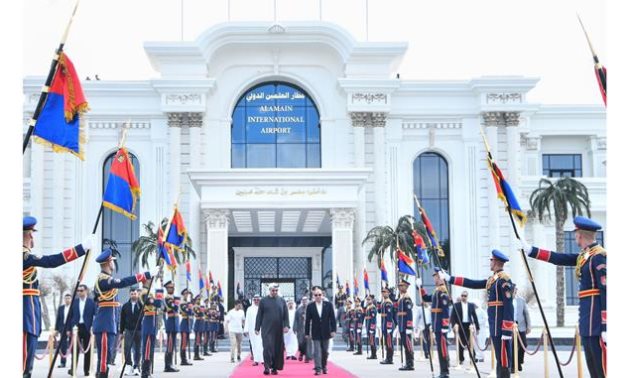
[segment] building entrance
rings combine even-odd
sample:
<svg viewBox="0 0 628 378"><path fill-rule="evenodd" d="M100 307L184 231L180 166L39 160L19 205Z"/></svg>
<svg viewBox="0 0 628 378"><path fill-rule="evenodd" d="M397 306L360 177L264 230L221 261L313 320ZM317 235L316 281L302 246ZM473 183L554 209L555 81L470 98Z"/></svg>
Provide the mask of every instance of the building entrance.
<svg viewBox="0 0 628 378"><path fill-rule="evenodd" d="M279 293L286 299L291 299L300 298L304 295L307 295L311 286L312 274L312 258L308 257L244 257L244 293L247 298L251 298L255 295L265 296L268 292L268 288L271 283L279 283Z"/></svg>

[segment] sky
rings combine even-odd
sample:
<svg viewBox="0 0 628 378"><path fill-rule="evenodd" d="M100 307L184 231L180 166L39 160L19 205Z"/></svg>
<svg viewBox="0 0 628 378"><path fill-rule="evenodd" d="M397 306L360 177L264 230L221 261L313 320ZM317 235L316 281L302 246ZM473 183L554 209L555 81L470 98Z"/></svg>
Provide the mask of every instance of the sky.
<svg viewBox="0 0 628 378"><path fill-rule="evenodd" d="M528 95L529 102L551 104L602 104L594 74L591 54L576 15L580 13L599 58L605 63L606 54L606 1L560 0L463 0L415 1L404 0L100 0L81 0L65 48L82 77L98 75L103 80L142 80L159 76L151 67L143 48L145 41L193 41L205 30L216 24L231 21L274 21L275 2L278 21L316 21L320 19L338 24L348 30L357 41L408 42L408 50L398 70L403 80L465 80L485 75L520 75L542 79ZM52 55L60 40L74 5L74 0L28 0L23 3L23 76L46 76Z"/></svg>

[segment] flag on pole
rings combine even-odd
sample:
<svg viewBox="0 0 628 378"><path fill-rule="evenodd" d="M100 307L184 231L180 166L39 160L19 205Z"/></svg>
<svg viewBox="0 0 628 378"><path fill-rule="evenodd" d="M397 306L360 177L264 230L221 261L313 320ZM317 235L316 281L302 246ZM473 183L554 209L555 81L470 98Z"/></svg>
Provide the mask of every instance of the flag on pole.
<svg viewBox="0 0 628 378"><path fill-rule="evenodd" d="M37 119L33 133L35 140L39 143L51 146L54 152L68 152L84 160L84 145L86 141L84 129L85 121L83 115L89 108L82 89L80 81L70 58L62 51L59 56L57 68L47 94L46 101Z"/></svg>
<svg viewBox="0 0 628 378"><path fill-rule="evenodd" d="M103 196L103 206L113 211L123 214L132 220L137 219L134 213L137 200L141 193L139 182L136 177L132 163L129 157L128 152L124 147L120 147L113 160Z"/></svg>
<svg viewBox="0 0 628 378"><path fill-rule="evenodd" d="M493 159L487 140L483 133L482 134L487 153L487 160L493 179L498 198L502 200L510 212L522 227L524 226L527 220L527 217L523 211L516 198L513 191L497 164Z"/></svg>
<svg viewBox="0 0 628 378"><path fill-rule="evenodd" d="M341 283L339 277L339 276L337 273L336 282L337 288L341 288Z"/></svg>
<svg viewBox="0 0 628 378"><path fill-rule="evenodd" d="M185 262L186 274L186 279L189 283L190 282L192 281L191 268L191 264L190 260L188 260Z"/></svg>
<svg viewBox="0 0 628 378"><path fill-rule="evenodd" d="M211 271L210 269L208 275L209 279L209 283L213 284L214 283L213 276Z"/></svg>
<svg viewBox="0 0 628 378"><path fill-rule="evenodd" d="M202 272L200 268L198 271L199 281L199 293L202 292L203 289L207 287L205 283L205 280Z"/></svg>
<svg viewBox="0 0 628 378"><path fill-rule="evenodd" d="M171 221L167 236L165 240L165 244L170 247L181 250L185 241L187 233L183 218L177 206L175 206L173 215Z"/></svg>
<svg viewBox="0 0 628 378"><path fill-rule="evenodd" d="M437 252L439 257L444 257L444 252L440 244L438 237L434 228L431 223L426 211L419 204L415 194L415 201L423 223L425 225L428 237L432 248L434 248Z"/></svg>
<svg viewBox="0 0 628 378"><path fill-rule="evenodd" d="M354 275L354 296L358 296L359 294L359 287L358 282L357 275Z"/></svg>
<svg viewBox="0 0 628 378"><path fill-rule="evenodd" d="M580 23L586 38L593 58L594 64L595 73L598 84L605 106L607 105L607 71L605 67L601 64L592 44L587 32L582 21L578 14L578 19Z"/></svg>
<svg viewBox="0 0 628 378"><path fill-rule="evenodd" d="M412 232L412 236L414 241L414 245L416 249L417 255L417 260L418 258L420 264L426 264L429 262L429 258L427 254L425 242L417 230L413 230Z"/></svg>
<svg viewBox="0 0 628 378"><path fill-rule="evenodd" d="M388 285L388 280L386 267L385 266L383 258L380 263L380 267L381 277L382 282L386 282Z"/></svg>
<svg viewBox="0 0 628 378"><path fill-rule="evenodd" d="M346 291L347 295L350 295L350 291L349 282L347 281L345 281L345 293Z"/></svg>
<svg viewBox="0 0 628 378"><path fill-rule="evenodd" d="M219 298L223 298L222 291L221 285L219 279L217 282L217 294Z"/></svg>
<svg viewBox="0 0 628 378"><path fill-rule="evenodd" d="M368 273L366 269L367 268L364 268L363 273L364 286L365 290L365 294L370 294L369 281Z"/></svg>
<svg viewBox="0 0 628 378"><path fill-rule="evenodd" d="M176 269L177 265L175 257L171 247L164 243L164 233L163 229L159 226L157 237L157 243L160 255L164 260L168 268L172 270Z"/></svg>
<svg viewBox="0 0 628 378"><path fill-rule="evenodd" d="M203 276L204 282L204 286L207 292L209 298L209 295L211 287L209 283L208 279L206 275Z"/></svg>
<svg viewBox="0 0 628 378"><path fill-rule="evenodd" d="M416 273L413 267L415 263L411 256L405 254L401 249L397 249L398 265L398 269L400 273L416 276Z"/></svg>

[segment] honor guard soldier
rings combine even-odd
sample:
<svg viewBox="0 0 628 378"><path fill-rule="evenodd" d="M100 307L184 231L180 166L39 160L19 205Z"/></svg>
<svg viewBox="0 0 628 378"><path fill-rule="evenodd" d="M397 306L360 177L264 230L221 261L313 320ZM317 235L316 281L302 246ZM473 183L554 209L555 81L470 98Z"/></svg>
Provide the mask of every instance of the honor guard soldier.
<svg viewBox="0 0 628 378"><path fill-rule="evenodd" d="M121 306L118 300L118 289L131 286L137 283L151 279L158 270L152 273L148 272L140 273L120 279L115 279L112 275L115 268L114 262L115 258L111 249L106 249L96 258L96 262L100 264L101 270L97 278L94 289L95 300L97 308L93 323L93 332L98 353L96 375L97 378L104 378L108 377L108 363L113 351L116 347L115 343L117 330L116 317L117 319L116 309Z"/></svg>
<svg viewBox="0 0 628 378"><path fill-rule="evenodd" d="M181 294L182 302L179 308L181 319L180 325L181 341L180 348L181 366L192 365L188 360L187 348L190 340L190 332L193 328L192 327L194 315L193 310L193 304L189 300L191 294L188 289L182 289Z"/></svg>
<svg viewBox="0 0 628 378"><path fill-rule="evenodd" d="M343 324L343 331L344 333L346 328L348 343L348 347L345 351L351 352L355 350L354 345L353 322L354 324L354 312L352 299L347 298L346 303L345 320Z"/></svg>
<svg viewBox="0 0 628 378"><path fill-rule="evenodd" d="M209 347L209 351L213 353L217 352L216 346L216 342L219 330L220 320L220 314L219 309L217 303L213 303L209 309L208 314L208 329Z"/></svg>
<svg viewBox="0 0 628 378"><path fill-rule="evenodd" d="M522 240L522 246L524 250L530 257L556 265L567 266L575 266L575 273L579 283L579 329L585 353L588 370L593 378L606 377L606 250L596 242L596 232L602 229L600 224L588 218L581 216L576 216L573 221L575 226L575 241L581 249L579 253L558 253L536 247L531 247Z"/></svg>
<svg viewBox="0 0 628 378"><path fill-rule="evenodd" d="M396 324L395 307L390 297L390 293L388 287L382 287L381 291L383 299L380 308L381 326L383 342L386 351L385 358L380 364L393 364L393 334Z"/></svg>
<svg viewBox="0 0 628 378"><path fill-rule="evenodd" d="M194 353L194 360L204 360L200 355L200 350L202 343L203 339L204 321L204 317L205 307L201 303L200 293L195 299L193 309L195 319L194 323L193 328L195 334Z"/></svg>
<svg viewBox="0 0 628 378"><path fill-rule="evenodd" d="M342 285L338 285L338 291L335 296L334 300L335 308L337 309L336 320L338 324L344 325L343 321L345 313L345 303L347 299L347 295L344 291ZM343 340L344 338L346 343L347 341L344 330L343 331Z"/></svg>
<svg viewBox="0 0 628 378"><path fill-rule="evenodd" d="M411 298L407 291L410 284L407 280L402 279L399 283L399 298L397 302L397 312L398 328L402 346L402 350L405 350L405 365L399 368L399 370L414 370L414 363L413 342L412 338L413 332L413 303Z"/></svg>
<svg viewBox="0 0 628 378"><path fill-rule="evenodd" d="M211 349L210 345L212 340L213 330L214 329L212 319L212 313L213 315L212 307L214 303L209 301L209 299L205 299L205 310L203 318L204 323L203 330L203 356L211 356L210 349Z"/></svg>
<svg viewBox="0 0 628 378"><path fill-rule="evenodd" d="M420 278L416 277L416 285L420 288L422 299L427 302L431 302L431 322L434 328L434 334L437 346L440 369L440 374L438 378L449 378L449 359L447 345L447 334L449 330L449 308L450 300L445 283L438 273L440 269L436 267L433 276L436 287L432 295L429 295L425 289L421 287L422 283Z"/></svg>
<svg viewBox="0 0 628 378"><path fill-rule="evenodd" d="M164 297L163 293L163 289L156 289L154 297L153 294L148 292L148 285L145 286L142 292L142 300L144 304L144 308L142 322L142 354L143 354L141 374L142 378L147 378L151 376L152 364L154 357L154 352L157 330L157 319L159 310L163 305L163 301Z"/></svg>
<svg viewBox="0 0 628 378"><path fill-rule="evenodd" d="M367 333L367 339L370 351L370 355L366 359L377 359L377 346L376 341L377 319L377 308L374 302L374 295L371 294L366 297L367 305L365 311L365 318Z"/></svg>
<svg viewBox="0 0 628 378"><path fill-rule="evenodd" d="M164 372L178 372L179 370L174 367L173 359L176 346L177 333L179 332L179 321L178 317L179 307L179 298L174 296L174 283L171 281L167 281L164 285L166 292L164 303L165 303L164 315L165 329L167 336L167 345L165 355L165 367Z"/></svg>
<svg viewBox="0 0 628 378"><path fill-rule="evenodd" d="M453 277L443 270L438 273L443 279L456 286L461 286L473 289L486 289L488 296L488 311L490 335L495 352L496 362L496 372L497 378L510 377L512 331L514 322L513 317L513 284L508 274L503 271L504 264L509 261L508 257L499 250L493 250L490 260L490 268L493 273L488 279L480 280L473 280L462 277Z"/></svg>
<svg viewBox="0 0 628 378"><path fill-rule="evenodd" d="M352 354L357 355L362 355L362 330L364 323L364 310L363 310L360 298L356 296L355 299L354 320L353 324L354 330L354 337L355 343L357 347L357 351Z"/></svg>
<svg viewBox="0 0 628 378"><path fill-rule="evenodd" d="M38 337L41 333L41 308L39 284L37 267L44 268L54 268L74 260L84 255L95 243L95 235L90 234L82 243L72 248L67 249L60 253L51 255L37 256L30 253L34 245L33 232L36 232L35 226L37 222L36 218L29 216L23 217L23 349L23 377L31 377Z"/></svg>

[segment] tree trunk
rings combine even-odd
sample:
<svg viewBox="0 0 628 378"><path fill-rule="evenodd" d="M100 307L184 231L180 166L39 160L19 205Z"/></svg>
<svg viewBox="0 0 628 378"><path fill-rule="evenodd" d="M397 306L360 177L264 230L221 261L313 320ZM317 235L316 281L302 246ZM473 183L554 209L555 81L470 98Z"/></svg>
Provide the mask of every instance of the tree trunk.
<svg viewBox="0 0 628 378"><path fill-rule="evenodd" d="M559 327L564 327L565 309L565 283L564 266L556 266L556 325ZM565 249L564 240L564 225L566 221L566 217L561 214L556 214L555 219L556 252L564 253Z"/></svg>

